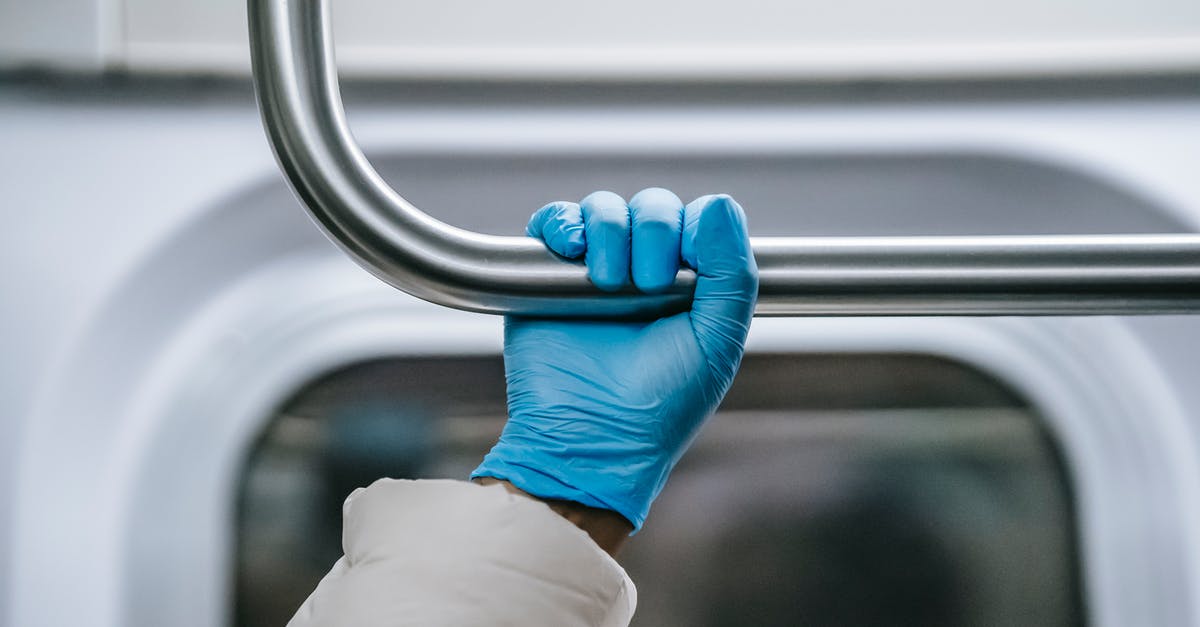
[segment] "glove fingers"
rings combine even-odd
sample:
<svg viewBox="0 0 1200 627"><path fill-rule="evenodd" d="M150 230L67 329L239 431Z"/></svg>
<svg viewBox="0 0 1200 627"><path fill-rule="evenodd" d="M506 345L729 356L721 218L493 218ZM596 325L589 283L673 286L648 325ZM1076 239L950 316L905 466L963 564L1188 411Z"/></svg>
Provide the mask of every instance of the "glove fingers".
<svg viewBox="0 0 1200 627"><path fill-rule="evenodd" d="M630 284L630 249L631 243L629 210L623 198L611 192L600 191L590 194L581 201L580 206L584 223L586 246L585 260L589 277L596 286L606 291L616 291Z"/></svg>
<svg viewBox="0 0 1200 627"><path fill-rule="evenodd" d="M580 206L576 203L557 201L544 206L532 215L526 227L527 235L540 239L551 250L564 258L576 259L583 255L586 248L584 222Z"/></svg>
<svg viewBox="0 0 1200 627"><path fill-rule="evenodd" d="M684 217L681 241L681 261L693 269L697 269L696 247L695 243L701 209L709 204L715 195L706 195L696 199L687 205L684 210Z"/></svg>
<svg viewBox="0 0 1200 627"><path fill-rule="evenodd" d="M661 292L673 284L679 268L683 210L683 204L676 195L667 190L659 188L649 188L638 193L628 202L632 227L632 280L636 287L643 292Z"/></svg>
<svg viewBox="0 0 1200 627"><path fill-rule="evenodd" d="M688 208L697 215L693 248L696 260L697 281L691 315L694 332L711 365L731 380L738 365L756 301L758 286L757 267L753 256L744 214L741 207L728 195L714 195L696 201Z"/></svg>

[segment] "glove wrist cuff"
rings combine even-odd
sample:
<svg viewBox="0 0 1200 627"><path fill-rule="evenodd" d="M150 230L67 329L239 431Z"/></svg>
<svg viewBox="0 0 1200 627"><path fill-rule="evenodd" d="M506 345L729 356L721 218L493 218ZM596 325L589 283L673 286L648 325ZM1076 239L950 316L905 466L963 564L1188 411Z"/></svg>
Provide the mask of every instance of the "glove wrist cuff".
<svg viewBox="0 0 1200 627"><path fill-rule="evenodd" d="M613 498L596 489L587 490L574 487L576 483L583 484L587 482L572 481L556 469L566 465L545 459L541 464L525 458L517 462L505 457L500 444L484 458L482 464L471 473L470 478L490 477L507 481L524 492L542 499L564 500L599 509L614 511L629 521L635 534L642 527L650 507L650 499L646 499L644 503L626 499Z"/></svg>

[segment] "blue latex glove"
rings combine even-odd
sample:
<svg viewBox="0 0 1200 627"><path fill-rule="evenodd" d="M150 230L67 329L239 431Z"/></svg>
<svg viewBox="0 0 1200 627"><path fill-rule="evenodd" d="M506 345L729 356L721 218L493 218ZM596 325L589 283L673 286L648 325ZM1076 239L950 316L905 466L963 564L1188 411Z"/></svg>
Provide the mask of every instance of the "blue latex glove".
<svg viewBox="0 0 1200 627"><path fill-rule="evenodd" d="M758 279L742 208L727 195L705 196L684 207L678 197L664 189L646 189L628 202L610 192L594 192L578 204L556 201L532 216L526 231L565 258L585 258L590 280L602 289L617 290L631 283L644 292L661 291L672 285L681 262L698 271L693 310L650 322L556 321L506 317L504 355L508 393L509 418L499 441L471 476L500 478L537 497L568 500L620 513L639 530L672 468L726 393L739 366L756 299Z"/></svg>

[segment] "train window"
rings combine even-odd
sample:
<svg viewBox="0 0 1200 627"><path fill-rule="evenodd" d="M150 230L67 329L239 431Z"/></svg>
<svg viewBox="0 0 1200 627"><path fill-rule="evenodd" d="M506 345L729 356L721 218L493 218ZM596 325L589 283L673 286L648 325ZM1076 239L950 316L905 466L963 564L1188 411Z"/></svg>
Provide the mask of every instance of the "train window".
<svg viewBox="0 0 1200 627"><path fill-rule="evenodd" d="M885 354L749 355L725 403L673 475L643 531L620 556L640 590L635 625L710 627L741 625L883 626L996 625L1025 624L1071 626L1084 624L1071 487L1060 455L1033 408L1000 382L968 366L933 356ZM340 503L350 491L379 477L465 477L498 435L504 418L503 366L498 357L395 358L353 365L308 383L276 411L245 463L237 506L234 625L283 625L340 554Z"/></svg>

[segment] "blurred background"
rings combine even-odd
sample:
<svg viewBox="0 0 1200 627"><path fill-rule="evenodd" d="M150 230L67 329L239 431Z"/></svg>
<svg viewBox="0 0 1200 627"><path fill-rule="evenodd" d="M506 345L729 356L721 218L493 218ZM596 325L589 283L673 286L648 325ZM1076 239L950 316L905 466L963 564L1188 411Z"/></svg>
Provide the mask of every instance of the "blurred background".
<svg viewBox="0 0 1200 627"><path fill-rule="evenodd" d="M350 491L379 477L465 477L494 440L505 419L500 319L440 309L398 293L354 266L310 222L281 178L263 133L251 88L244 2L233 0L0 0L0 450L0 626L282 626L340 553L340 504ZM444 222L482 232L519 235L530 212L547 202L608 188L627 197L646 186L667 186L686 200L709 192L730 192L746 207L754 235L892 235L1195 232L1200 226L1200 3L1190 0L847 1L842 3L615 1L605 3L336 0L331 11L350 126L377 170L404 196ZM637 626L827 625L944 626L1200 625L1200 322L1193 315L1160 317L756 319L740 378L621 559L640 589Z"/></svg>

